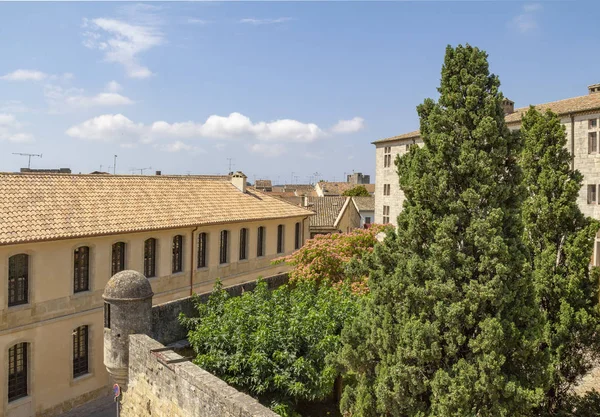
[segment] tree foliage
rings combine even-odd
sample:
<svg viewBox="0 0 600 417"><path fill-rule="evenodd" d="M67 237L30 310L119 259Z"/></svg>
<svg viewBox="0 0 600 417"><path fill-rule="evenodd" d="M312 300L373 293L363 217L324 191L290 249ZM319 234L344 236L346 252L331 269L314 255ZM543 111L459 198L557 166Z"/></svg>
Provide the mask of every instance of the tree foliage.
<svg viewBox="0 0 600 417"><path fill-rule="evenodd" d="M355 293L363 293L367 291L368 271L351 261L360 261L366 254L370 253L377 242L376 236L387 228L384 225L373 225L368 229L356 229L348 233L337 233L325 235L318 235L314 238L307 241L303 247L289 256L276 260L275 263L284 262L294 267L290 272L290 282L307 280L321 283L325 281L336 286L344 282L348 282Z"/></svg>
<svg viewBox="0 0 600 417"><path fill-rule="evenodd" d="M366 197L370 196L370 194L364 185L357 185L357 186L347 190L342 193L342 196L366 196Z"/></svg>
<svg viewBox="0 0 600 417"><path fill-rule="evenodd" d="M377 245L372 256L375 260L369 283L371 293L363 313L344 332L343 360L356 381L345 389L342 409L353 416L527 416L541 401L547 381L548 358L538 344L543 323L537 306L525 246L522 240L523 231L520 208L524 196L517 159L521 142L505 125L499 79L488 71L487 53L468 45L447 48L441 78L438 102L428 99L418 107L423 148L412 147L409 153L396 160L400 186L406 197L396 233L388 236L382 245Z"/></svg>
<svg viewBox="0 0 600 417"><path fill-rule="evenodd" d="M521 132L524 144L521 160L527 197L523 206L524 240L530 249L530 259L538 301L546 319L545 329L541 343L548 346L551 352L552 378L544 403L547 413L553 413L564 407L577 380L590 370L595 360L600 358L600 325L597 302L598 290L598 268L589 269L589 265L595 236L600 226L598 222L584 216L577 205L577 197L582 185L582 175L570 167L571 157L566 148L566 132L557 115L549 111L543 114L532 108L523 116Z"/></svg>
<svg viewBox="0 0 600 417"><path fill-rule="evenodd" d="M301 400L314 401L323 400L332 394L335 380L339 373L335 358L341 347L340 333L345 322L357 314L359 299L348 290L336 290L329 286L319 286L313 281L298 282L295 286L285 285L270 292L265 281L259 282L257 288L238 297L229 297L218 282L206 305L196 300L197 318L179 318L189 331L188 339L196 354L194 363L221 378L226 382L273 406L281 415L292 414L294 404Z"/></svg>

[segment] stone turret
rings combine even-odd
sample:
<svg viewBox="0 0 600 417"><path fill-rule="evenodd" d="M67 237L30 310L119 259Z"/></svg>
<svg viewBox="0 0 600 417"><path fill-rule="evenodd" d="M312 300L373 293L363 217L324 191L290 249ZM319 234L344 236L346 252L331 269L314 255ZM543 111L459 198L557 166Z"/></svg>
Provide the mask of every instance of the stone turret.
<svg viewBox="0 0 600 417"><path fill-rule="evenodd" d="M103 293L104 305L104 363L113 380L125 390L128 378L129 354L129 334L145 334L150 335L151 331L152 303L153 292L150 284L144 275L132 270L125 270L114 275L108 282Z"/></svg>

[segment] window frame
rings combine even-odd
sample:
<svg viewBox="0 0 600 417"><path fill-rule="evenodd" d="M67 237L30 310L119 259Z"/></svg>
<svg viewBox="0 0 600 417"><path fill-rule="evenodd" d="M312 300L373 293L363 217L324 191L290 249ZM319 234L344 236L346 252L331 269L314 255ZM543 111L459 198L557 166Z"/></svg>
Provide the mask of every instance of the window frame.
<svg viewBox="0 0 600 417"><path fill-rule="evenodd" d="M588 184L587 189L587 204L596 204L597 202L597 188L596 184Z"/></svg>
<svg viewBox="0 0 600 417"><path fill-rule="evenodd" d="M598 133L596 132L588 132L588 154L594 154L598 153Z"/></svg>
<svg viewBox="0 0 600 417"><path fill-rule="evenodd" d="M7 397L9 403L28 396L29 394L29 342L19 342L9 347L7 355L8 356L7 391ZM21 370L17 370L20 358ZM21 348L20 357L19 356L19 348Z"/></svg>
<svg viewBox="0 0 600 417"><path fill-rule="evenodd" d="M13 255L8 258L8 268L7 295L8 307L12 307L16 306L29 304L29 273L30 255L26 253L19 253ZM20 257L25 258L21 265L14 265ZM13 288L12 297L11 296L11 287Z"/></svg>
<svg viewBox="0 0 600 417"><path fill-rule="evenodd" d="M207 253L208 235L205 231L198 234L198 240L197 267L198 269L202 268L206 268L208 266L207 259Z"/></svg>
<svg viewBox="0 0 600 417"><path fill-rule="evenodd" d="M175 235L172 239L172 267L171 271L173 275L174 274L183 272L183 250L184 242L183 235Z"/></svg>
<svg viewBox="0 0 600 417"><path fill-rule="evenodd" d="M259 226L257 229L257 258L263 257L265 256L266 240L266 230L265 226Z"/></svg>
<svg viewBox="0 0 600 417"><path fill-rule="evenodd" d="M598 127L598 123L597 118L591 118L593 119L588 119L588 129L596 129Z"/></svg>
<svg viewBox="0 0 600 417"><path fill-rule="evenodd" d="M281 224L279 224L277 228L277 254L281 254L285 252L285 225Z"/></svg>
<svg viewBox="0 0 600 417"><path fill-rule="evenodd" d="M157 276L156 269L157 261L156 257L157 253L157 238L150 237L144 241L143 265L144 273L145 278L153 278Z"/></svg>
<svg viewBox="0 0 600 417"><path fill-rule="evenodd" d="M82 325L73 330L72 337L73 337L72 342L73 353L72 362L72 378L75 379L81 377L90 373L89 364L89 325Z"/></svg>
<svg viewBox="0 0 600 417"><path fill-rule="evenodd" d="M127 245L125 241L119 241L112 244L111 251L111 276L113 276L117 273L122 271L126 269L126 253ZM115 258L116 249L120 248L118 255L118 259Z"/></svg>
<svg viewBox="0 0 600 417"><path fill-rule="evenodd" d="M220 234L219 247L219 265L229 264L229 230L221 230Z"/></svg>
<svg viewBox="0 0 600 417"><path fill-rule="evenodd" d="M248 228L241 228L240 231L239 252L239 260L248 260Z"/></svg>
<svg viewBox="0 0 600 417"><path fill-rule="evenodd" d="M74 293L84 292L90 290L90 246L83 245L74 249L73 254L73 289Z"/></svg>
<svg viewBox="0 0 600 417"><path fill-rule="evenodd" d="M301 245L301 223L296 221L295 226L294 246L295 250L301 249L299 248L303 245Z"/></svg>

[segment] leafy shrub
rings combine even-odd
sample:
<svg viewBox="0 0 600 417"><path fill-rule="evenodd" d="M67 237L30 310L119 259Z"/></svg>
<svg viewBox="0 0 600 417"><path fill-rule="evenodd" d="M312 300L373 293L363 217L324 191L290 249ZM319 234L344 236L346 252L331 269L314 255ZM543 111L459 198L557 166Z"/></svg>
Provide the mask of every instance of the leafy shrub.
<svg viewBox="0 0 600 417"><path fill-rule="evenodd" d="M364 185L359 185L357 186L347 190L342 193L342 196L366 196L366 197L370 196L370 194Z"/></svg>
<svg viewBox="0 0 600 417"><path fill-rule="evenodd" d="M217 284L206 305L195 299L199 318L187 318L182 315L179 320L189 329L188 339L197 355L194 363L219 377L228 383L256 397L282 415L294 415L293 406L299 401L322 401L332 394L335 379L338 375L335 358L341 346L340 333L345 322L356 315L358 310L358 298L347 289L336 290L329 286L319 286L313 281L298 282L295 286L285 285L271 292L264 281L259 281L257 288L238 297L231 297Z"/></svg>
<svg viewBox="0 0 600 417"><path fill-rule="evenodd" d="M338 233L326 235L318 235L314 238L307 241L303 247L291 255L274 261L275 263L284 262L294 267L290 273L290 282L305 281L314 281L319 283L326 281L338 287L343 282L349 282L354 293L362 294L368 291L368 270L362 271L358 268L349 268L352 260L359 261L367 254L371 252L377 242L376 235L385 230L390 226L374 225L368 229L357 229L348 233Z"/></svg>

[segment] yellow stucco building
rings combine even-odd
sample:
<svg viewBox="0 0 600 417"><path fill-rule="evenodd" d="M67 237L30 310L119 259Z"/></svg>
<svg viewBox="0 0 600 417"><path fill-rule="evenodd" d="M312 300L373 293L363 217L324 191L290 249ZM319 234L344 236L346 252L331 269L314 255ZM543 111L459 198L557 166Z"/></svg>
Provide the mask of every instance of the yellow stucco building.
<svg viewBox="0 0 600 417"><path fill-rule="evenodd" d="M103 362L103 290L110 277L119 270L132 269L144 273L153 288L155 304L210 290L218 277L226 286L286 271L285 265L271 266L272 259L291 253L302 245L308 233L310 211L293 205L246 187L246 177L238 172L230 178L191 176L138 176L39 174L0 174L0 417L55 416L106 392L110 381Z"/></svg>

